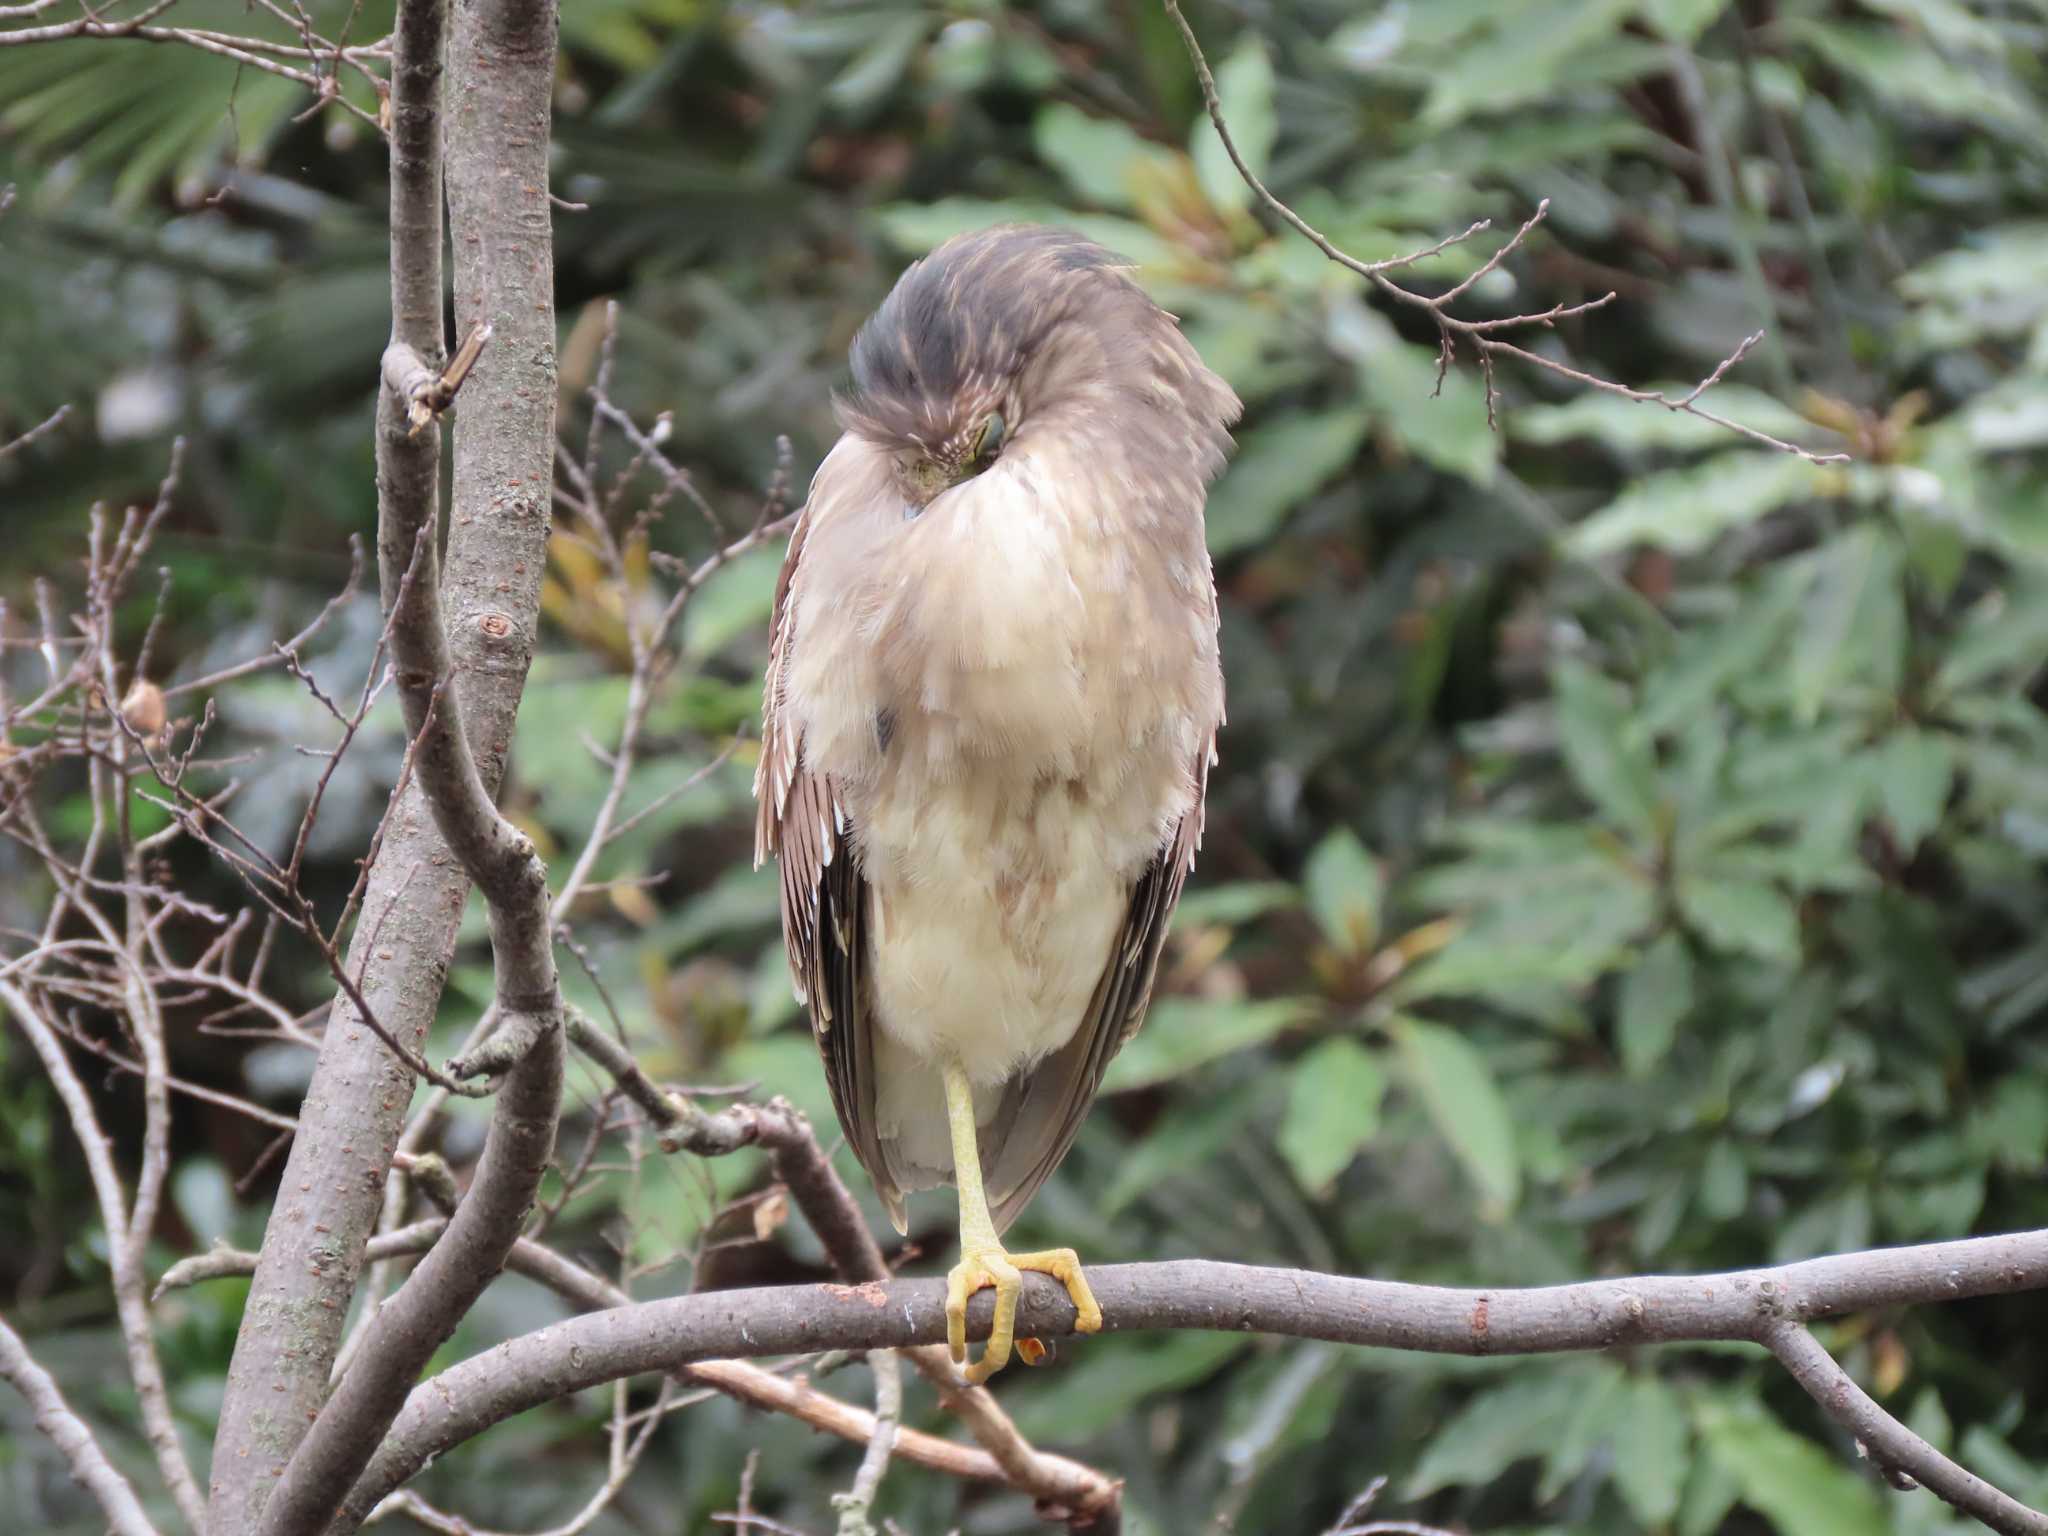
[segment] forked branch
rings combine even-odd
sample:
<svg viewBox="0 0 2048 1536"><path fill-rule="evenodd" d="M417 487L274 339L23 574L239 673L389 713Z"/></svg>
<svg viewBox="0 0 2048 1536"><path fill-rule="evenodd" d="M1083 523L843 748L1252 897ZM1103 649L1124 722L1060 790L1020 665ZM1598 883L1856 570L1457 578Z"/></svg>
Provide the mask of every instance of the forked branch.
<svg viewBox="0 0 2048 1536"><path fill-rule="evenodd" d="M1515 234L1477 269L1443 294L1425 295L1395 283L1387 274L1410 266L1468 240L1492 226L1485 219L1426 248L1377 262L1364 262L1342 250L1267 187L1246 160L1225 117L1218 88L1204 53L1177 0L1160 0L1178 30L1197 75L1207 113L1235 169L1261 204L1335 263L1371 281L1388 299L1427 312L1439 336L1438 388L1461 342L1472 346L1481 366L1489 424L1494 424L1499 393L1492 370L1496 357L1511 357L1589 388L1695 417L1774 450L1818 464L1848 462L1846 453L1819 454L1700 407L1698 400L1762 339L1761 332L1747 337L1696 386L1678 399L1661 392L1632 389L1499 339L1496 333L1530 327L1553 328L1558 321L1598 310L1617 298L1614 292L1577 304L1560 304L1545 311L1474 321L1451 314L1449 307L1521 246L1549 211L1546 198Z"/></svg>

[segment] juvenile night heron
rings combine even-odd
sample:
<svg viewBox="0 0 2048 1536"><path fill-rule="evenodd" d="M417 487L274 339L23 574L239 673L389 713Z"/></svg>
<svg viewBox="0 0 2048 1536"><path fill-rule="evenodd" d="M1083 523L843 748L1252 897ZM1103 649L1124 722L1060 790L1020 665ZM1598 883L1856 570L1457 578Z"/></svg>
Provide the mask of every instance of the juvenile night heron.
<svg viewBox="0 0 2048 1536"><path fill-rule="evenodd" d="M901 1232L906 1191L957 1184L962 1247L946 1303L952 1356L965 1363L965 1302L981 1286L997 1290L995 1328L969 1379L983 1381L1010 1357L1021 1269L1045 1272L1064 1283L1088 1332L1102 1319L1072 1249L1007 1254L1000 1235L1066 1153L1115 1053L1142 1024L1169 920L1200 842L1206 777L1223 711L1216 599L1204 534L1205 487L1222 467L1240 402L1108 252L1068 232L1012 225L953 239L907 270L852 345L853 396L838 407L845 432L821 464L790 542L776 593L759 765L757 858L780 857L784 940L846 1135Z"/></svg>

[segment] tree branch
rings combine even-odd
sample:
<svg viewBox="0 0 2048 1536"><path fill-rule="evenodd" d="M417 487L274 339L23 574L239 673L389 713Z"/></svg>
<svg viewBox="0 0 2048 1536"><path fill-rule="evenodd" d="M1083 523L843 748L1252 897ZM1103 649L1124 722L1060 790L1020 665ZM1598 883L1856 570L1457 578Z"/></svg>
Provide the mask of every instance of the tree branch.
<svg viewBox="0 0 2048 1536"><path fill-rule="evenodd" d="M56 42L79 37L106 40L126 39L188 46L235 62L240 67L251 68L287 79L310 89L320 98L315 107L330 101L338 104L380 135L385 129L379 118L342 94L336 79L286 65L265 54L286 54L317 60L314 50L283 48L267 41L200 29L146 25L151 19L170 9L176 0L157 0L126 21L110 22L99 19L90 9L71 21L37 27L0 31L0 47ZM360 60L374 55L371 49L343 49L340 54L366 75ZM18 13L31 13L41 6L20 8Z"/></svg>
<svg viewBox="0 0 2048 1536"><path fill-rule="evenodd" d="M1449 314L1448 307L1520 246L1549 211L1547 198L1500 250L1448 292L1430 297L1396 285L1386 274L1434 256L1490 227L1486 219L1425 249L1377 262L1363 262L1343 251L1269 189L1247 163L1224 116L1219 91L1204 52L1176 0L1160 0L1177 29L1196 72L1207 113L1236 171L1262 205L1311 243L1330 260L1363 277L1396 302L1427 312L1439 333L1439 388L1460 337L1474 348L1482 367L1489 424L1493 424L1498 396L1491 363L1496 356L1510 357L1593 389L1698 418L1764 446L1818 464L1848 462L1846 453L1819 454L1698 407L1697 400L1765 336L1760 332L1748 337L1696 387L1678 400L1660 392L1631 389L1497 339L1493 332L1531 326L1552 327L1556 321L1602 308L1617 296L1612 292L1583 304L1555 306L1548 311L1475 321Z"/></svg>
<svg viewBox="0 0 2048 1536"><path fill-rule="evenodd" d="M158 1469L182 1516L196 1532L205 1518L206 1506L180 1444L145 1299L140 1244L128 1242L126 1202L111 1146L82 1082L74 1072L54 1029L27 993L10 983L0 981L0 998L30 1041L61 1100L86 1159L106 1237L116 1310L144 1432L155 1454Z"/></svg>
<svg viewBox="0 0 2048 1536"><path fill-rule="evenodd" d="M1879 1406L1848 1374L1801 1323L1787 1319L1765 1330L1762 1341L1792 1376L1836 1422L1852 1433L1867 1454L1890 1474L1906 1474L1903 1486L1924 1485L1945 1501L1993 1529L2019 1536L2048 1536L2048 1519L1958 1465Z"/></svg>
<svg viewBox="0 0 2048 1536"><path fill-rule="evenodd" d="M1193 1329L1257 1332L1387 1348L1476 1356L1605 1349L1626 1344L1737 1341L1765 1344L1781 1325L1886 1307L2048 1288L2048 1230L1818 1258L1776 1267L1694 1277L1650 1276L1529 1289L1466 1289L1423 1286L1197 1260L1099 1267L1089 1274L1109 1331ZM415 1389L377 1457L349 1495L337 1531L346 1530L432 1458L515 1413L624 1375L669 1370L703 1359L931 1345L945 1338L944 1282L930 1279L709 1293L641 1303L566 1321L500 1344ZM1074 1311L1061 1286L1027 1275L1017 1323L1019 1334L1056 1338L1072 1332ZM968 1313L970 1339L986 1336L993 1300L977 1296ZM2031 1532L2036 1527L1992 1522L2000 1531Z"/></svg>
<svg viewBox="0 0 2048 1536"><path fill-rule="evenodd" d="M519 578L544 566L553 451L552 280L546 156L557 20L553 5L513 2L462 7L449 49L452 110L446 132L448 197L459 250L457 304L478 311L463 349L438 379L428 381L419 346L400 329L387 356L379 415L381 481L380 550L430 540L437 500L433 483L416 479L435 416L476 364L470 413L458 438L453 526L469 521L499 525L471 571L449 570L448 589L458 608L479 577L489 577L489 606L455 621L500 643L523 639L519 671L531 653L538 587ZM436 581L406 583L392 614L391 639L398 688L414 741L415 775L443 841L487 902L506 1081L498 1092L481 1162L444 1235L368 1327L362 1346L277 1484L258 1531L283 1536L317 1527L363 1468L427 1361L505 1264L552 1155L563 1076L562 1007L554 962L546 872L530 840L498 812L469 739L466 703L443 691L458 669ZM535 595L522 624L500 610L503 591L524 585ZM394 264L394 308L403 321L414 296ZM507 345L479 359L483 339L502 327ZM539 486L538 496L506 496L506 486ZM409 192L394 175L394 218ZM507 195L507 178L526 195Z"/></svg>
<svg viewBox="0 0 2048 1536"><path fill-rule="evenodd" d="M36 1428L50 1440L64 1456L74 1480L92 1494L100 1506L115 1536L159 1536L127 1480L110 1464L88 1426L70 1409L54 1379L34 1360L20 1337L0 1318L0 1378L15 1386L31 1407Z"/></svg>
<svg viewBox="0 0 2048 1536"><path fill-rule="evenodd" d="M872 1433L852 1487L847 1493L834 1495L832 1503L839 1515L837 1536L877 1536L869 1516L901 1431L902 1401L902 1379L900 1358L894 1350L869 1351L867 1359L876 1383L876 1407Z"/></svg>
<svg viewBox="0 0 2048 1536"><path fill-rule="evenodd" d="M801 1377L788 1378L739 1359L701 1362L677 1371L680 1380L712 1389L756 1408L785 1415L859 1445L873 1442L876 1415L817 1390ZM611 1281L541 1243L521 1238L514 1246L506 1267L550 1289L581 1312L633 1305L631 1295ZM988 1452L906 1427L898 1431L894 1454L912 1463L971 1480L1012 1483L1004 1465ZM259 1256L246 1250L218 1246L173 1265L158 1282L156 1295L214 1279L254 1274ZM368 1257L380 1261L416 1256L430 1249L448 1223L434 1216L376 1236L368 1246ZM1062 1458L1038 1453L1073 1479L1100 1478L1092 1470Z"/></svg>
<svg viewBox="0 0 2048 1536"><path fill-rule="evenodd" d="M358 1008L353 983L337 995L273 1210L237 1342L216 1440L210 1536L240 1536L256 1527L266 1496L322 1406L414 1077L367 1025L366 1012L415 1054L423 1046L444 986L469 881L434 824L416 773L398 788L368 880L346 967L368 1009ZM437 366L442 355L441 93L447 30L446 0L408 0L400 9L394 43L391 125L392 339ZM438 483L439 433L413 434L389 390L378 390L379 569L387 609L408 585L432 589L439 580L433 537L417 540L417 529L431 526ZM488 665L465 670L450 690L470 723L507 720L524 682L524 658L511 646L491 649ZM490 525L457 520L450 529L450 557L470 544L500 545ZM502 775L503 735L483 750L486 789ZM412 509L410 518L383 515L396 504Z"/></svg>

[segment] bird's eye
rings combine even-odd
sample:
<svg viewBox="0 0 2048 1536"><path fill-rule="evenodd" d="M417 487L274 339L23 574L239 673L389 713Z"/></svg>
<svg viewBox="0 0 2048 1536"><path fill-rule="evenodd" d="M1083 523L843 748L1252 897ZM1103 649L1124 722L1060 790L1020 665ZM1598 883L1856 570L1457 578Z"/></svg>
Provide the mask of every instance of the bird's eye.
<svg viewBox="0 0 2048 1536"><path fill-rule="evenodd" d="M973 450L972 461L977 468L983 467L994 459L1002 447L1005 433L1005 421L999 412L991 412L983 421Z"/></svg>

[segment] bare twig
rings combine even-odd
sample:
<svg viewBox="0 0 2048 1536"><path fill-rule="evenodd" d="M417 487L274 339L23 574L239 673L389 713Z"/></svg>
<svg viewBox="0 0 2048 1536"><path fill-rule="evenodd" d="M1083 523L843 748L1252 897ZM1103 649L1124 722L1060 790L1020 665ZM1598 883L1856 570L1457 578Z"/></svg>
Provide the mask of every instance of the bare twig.
<svg viewBox="0 0 2048 1536"><path fill-rule="evenodd" d="M205 1503L180 1445L145 1300L140 1245L126 1240L129 1224L127 1204L111 1146L89 1097L43 1011L24 990L12 983L0 982L0 998L29 1040L60 1099L83 1150L105 1230L117 1312L145 1434L155 1454L159 1472L185 1521L196 1532L204 1521Z"/></svg>
<svg viewBox="0 0 2048 1536"><path fill-rule="evenodd" d="M35 1427L55 1445L64 1458L75 1481L93 1494L115 1536L158 1536L128 1481L111 1465L87 1425L68 1406L55 1380L34 1360L21 1338L0 1318L0 1377L15 1387L31 1406Z"/></svg>
<svg viewBox="0 0 2048 1536"><path fill-rule="evenodd" d="M1844 1370L1801 1322L1785 1317L1764 1331L1761 1340L1805 1391L1893 1477L1895 1486L1924 1485L1952 1506L1996 1531L2048 1536L2048 1519L1961 1467L1884 1410Z"/></svg>
<svg viewBox="0 0 2048 1536"><path fill-rule="evenodd" d="M868 1359L876 1384L876 1406L873 1432L850 1491L834 1496L832 1503L839 1515L838 1536L876 1536L869 1516L893 1452L901 1426L902 1406L901 1362L894 1350L870 1351Z"/></svg>
<svg viewBox="0 0 2048 1536"><path fill-rule="evenodd" d="M0 442L0 461L27 448L40 438L56 430L68 418L72 407L67 404L60 407L45 420L10 441Z"/></svg>
<svg viewBox="0 0 2048 1536"><path fill-rule="evenodd" d="M37 27L0 31L0 47L55 42L73 38L122 39L187 46L295 82L314 92L321 102L333 101L381 135L385 127L376 116L348 99L319 75L281 62L277 55L312 57L306 50L289 50L238 36L199 29L147 25L175 4L177 0L155 0L144 9L125 21L104 21L88 8L74 20Z"/></svg>
<svg viewBox="0 0 2048 1536"><path fill-rule="evenodd" d="M332 616L354 598L363 572L363 553L360 537L350 535L350 570L342 588L325 603L315 618L288 639L272 647L271 651L190 680L165 686L163 692L167 700L191 693L212 690L228 682L283 665L286 657L299 655L307 643L321 631Z"/></svg>
<svg viewBox="0 0 2048 1536"><path fill-rule="evenodd" d="M1367 279L1392 300L1426 312L1439 332L1439 389L1460 338L1472 346L1482 365L1489 424L1493 423L1498 393L1491 366L1494 357L1511 357L1586 387L1697 417L1771 449L1818 464L1848 462L1847 453L1819 454L1697 407L1697 398L1763 337L1759 334L1746 340L1693 391L1676 401L1661 393L1630 389L1497 339L1493 332L1529 326L1552 327L1557 321L1597 310L1616 299L1613 292L1584 303L1556 306L1546 311L1478 322L1451 315L1446 307L1518 249L1548 212L1548 199L1540 201L1534 214L1482 266L1443 295L1426 296L1396 284L1386 275L1462 243L1490 226L1485 220L1426 249L1378 262L1363 262L1343 251L1271 191L1247 163L1224 116L1219 91L1203 50L1176 0L1160 0L1178 30L1197 75L1208 115L1237 173L1265 207L1334 262Z"/></svg>

